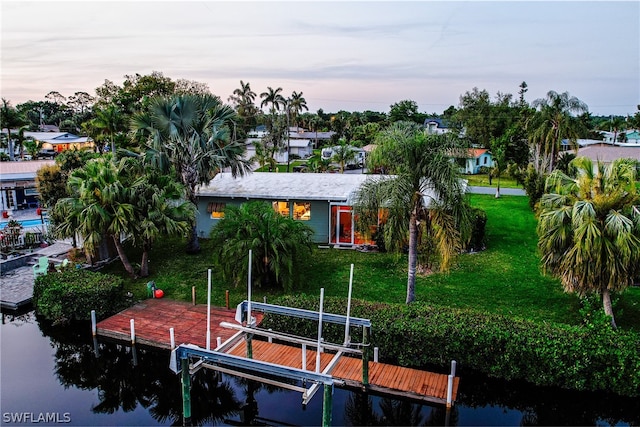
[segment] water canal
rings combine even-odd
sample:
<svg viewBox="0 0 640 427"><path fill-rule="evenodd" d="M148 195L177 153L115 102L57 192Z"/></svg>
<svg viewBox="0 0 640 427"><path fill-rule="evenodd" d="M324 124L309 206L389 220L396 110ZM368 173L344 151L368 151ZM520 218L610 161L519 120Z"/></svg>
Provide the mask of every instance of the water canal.
<svg viewBox="0 0 640 427"><path fill-rule="evenodd" d="M99 357L95 356L89 323L67 327L54 327L29 312L17 315L3 313L0 337L0 405L3 425L49 425L59 423L74 425L181 425L182 403L179 378L168 369L169 352L137 347L134 361L131 346L101 341L99 345ZM578 393L493 380L467 372L459 366L461 381L457 404L448 416L443 407L425 405L349 391L336 388L333 401L333 425L444 425L474 426L481 425L610 425L627 426L640 424L640 405L637 400L593 393ZM322 396L316 396L306 408L302 408L300 394L227 376L218 381L211 371L200 371L192 378L192 420L199 425L319 425L322 417Z"/></svg>

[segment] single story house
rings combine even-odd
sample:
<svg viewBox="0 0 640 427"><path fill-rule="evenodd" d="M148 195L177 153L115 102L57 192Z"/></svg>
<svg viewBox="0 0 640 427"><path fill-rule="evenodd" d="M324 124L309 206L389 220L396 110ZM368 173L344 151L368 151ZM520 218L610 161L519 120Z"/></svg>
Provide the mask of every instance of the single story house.
<svg viewBox="0 0 640 427"><path fill-rule="evenodd" d="M0 210L8 214L13 210L29 208L35 208L39 206L39 194L36 187L36 174L39 169L44 166L52 166L56 162L49 160L38 160L36 161L14 161L0 162Z"/></svg>
<svg viewBox="0 0 640 427"><path fill-rule="evenodd" d="M480 173L480 167L486 167L490 168L494 166L492 156L488 149L480 148L470 148L464 157L458 157L457 160L461 168L461 173L470 174L476 174Z"/></svg>
<svg viewBox="0 0 640 427"><path fill-rule="evenodd" d="M353 198L359 186L368 179L380 179L373 176L364 174L284 173L253 172L243 177L233 178L231 173L220 173L207 185L199 187L197 193L198 198L197 231L199 236L208 237L212 228L224 215L224 209L229 205L238 206L247 201L260 200L270 202L276 211L297 221L303 221L314 230L314 242L320 244L342 245L351 246L369 242L355 230L353 210Z"/></svg>
<svg viewBox="0 0 640 427"><path fill-rule="evenodd" d="M88 148L92 149L96 146L90 137L83 137L67 132L38 132L24 131L24 139L32 139L42 144L40 151L41 155L53 157L55 155L65 150L74 149L82 150ZM12 138L17 135L17 131L12 131ZM5 129L2 133L6 133Z"/></svg>
<svg viewBox="0 0 640 427"><path fill-rule="evenodd" d="M621 158L629 158L640 162L640 146L625 146L604 144L602 145L591 145L583 147L578 150L577 156L582 157L582 156L590 158L594 162L599 161L605 164L610 164L615 160Z"/></svg>

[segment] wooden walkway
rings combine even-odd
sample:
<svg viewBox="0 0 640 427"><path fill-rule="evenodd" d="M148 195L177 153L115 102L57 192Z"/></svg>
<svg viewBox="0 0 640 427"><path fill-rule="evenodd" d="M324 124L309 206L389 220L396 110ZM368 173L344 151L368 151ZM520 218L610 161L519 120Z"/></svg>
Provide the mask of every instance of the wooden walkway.
<svg viewBox="0 0 640 427"><path fill-rule="evenodd" d="M369 389L378 392L408 398L436 403L445 404L447 397L448 375L369 361ZM252 347L253 359L295 368L302 369L302 351L299 347L253 340ZM354 388L362 388L362 359L342 355L330 373L336 379L344 381L347 386ZM246 357L246 344L244 340L227 353L237 356ZM314 371L316 363L316 351L307 349L307 370ZM320 353L320 372L324 370L333 358L334 354L328 353ZM459 381L459 377L454 377L452 399L456 400Z"/></svg>
<svg viewBox="0 0 640 427"><path fill-rule="evenodd" d="M207 316L207 306L165 299L148 299L104 320L97 323L97 335L131 342L130 319L134 319L136 342L145 345L166 349L171 349L169 328L174 328L175 346L182 344L193 344L206 348ZM216 307L211 307L210 336L212 349L216 347L216 338L220 336L223 342L232 336L236 331L220 327L220 322L235 322L235 310ZM264 315L260 313L253 313L259 323Z"/></svg>
<svg viewBox="0 0 640 427"><path fill-rule="evenodd" d="M174 328L175 345L194 344L202 348L206 348L206 328L207 306L163 299L149 299L97 323L97 335L127 342L131 341L130 320L134 318L136 343L166 349L171 349L169 328ZM448 375L369 361L369 389L375 392L423 401L445 404L447 399ZM302 369L302 351L300 347L280 344L254 339L252 343L252 359ZM342 381L346 387L362 388L362 359L342 355L329 374L337 380ZM220 336L223 342L235 334L236 330L220 327L221 322L235 323L235 310L211 307L211 348L216 348L216 338ZM226 353L236 356L246 357L246 341L242 339ZM307 349L306 359L307 363L306 370L315 371L316 351ZM334 357L332 353L325 352L320 354L320 371L324 370ZM456 400L459 378L454 377L452 399ZM253 314L259 325L264 315L255 311Z"/></svg>

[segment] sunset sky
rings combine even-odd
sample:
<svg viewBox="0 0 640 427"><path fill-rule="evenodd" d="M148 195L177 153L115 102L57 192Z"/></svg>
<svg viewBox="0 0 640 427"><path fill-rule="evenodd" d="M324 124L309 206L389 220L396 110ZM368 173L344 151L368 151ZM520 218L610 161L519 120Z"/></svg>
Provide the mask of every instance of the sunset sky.
<svg viewBox="0 0 640 427"><path fill-rule="evenodd" d="M82 90L91 94L107 79L121 85L126 74L148 74L155 70L173 79L184 78L207 83L212 92L226 100L243 79L258 95L268 87L282 87L286 97L293 91L302 92L312 113L321 108L326 112L374 110L387 113L391 104L408 98L417 102L421 112L441 113L451 105L458 107L460 95L475 88L485 89L494 97L497 92L517 94L520 82L528 83L527 102L544 96L550 90L569 93L585 102L593 115L634 114L640 101L640 1L613 2L510 2L411 1L407 2L355 1L224 2L220 1L183 2L163 1L105 2L14 1L1 0L1 96L16 105L27 100L41 100L52 89L66 96Z"/></svg>

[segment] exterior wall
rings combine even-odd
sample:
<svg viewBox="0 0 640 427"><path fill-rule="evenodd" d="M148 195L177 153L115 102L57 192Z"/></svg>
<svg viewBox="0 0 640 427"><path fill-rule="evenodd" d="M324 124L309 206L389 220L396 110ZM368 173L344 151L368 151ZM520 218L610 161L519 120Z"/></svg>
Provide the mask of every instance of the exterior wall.
<svg viewBox="0 0 640 427"><path fill-rule="evenodd" d="M310 200L303 200L294 199L287 201L289 208L289 215L292 216L294 209L294 203L310 203L310 209L311 213L309 221L302 221L314 230L313 241L318 244L326 244L329 238L328 234L329 230L329 203L326 201ZM243 203L250 201L246 199L217 198L211 197L201 196L198 201L197 228L198 237L208 238L212 227L220 220L211 218L211 216L207 211L208 203L224 203L227 205L239 206ZM276 200L265 200L271 203ZM251 199L254 200L262 200L264 199Z"/></svg>
<svg viewBox="0 0 640 427"><path fill-rule="evenodd" d="M468 158L466 162L465 173L470 174L478 174L481 167L493 167L493 161L490 155L485 153L480 156L476 158Z"/></svg>

